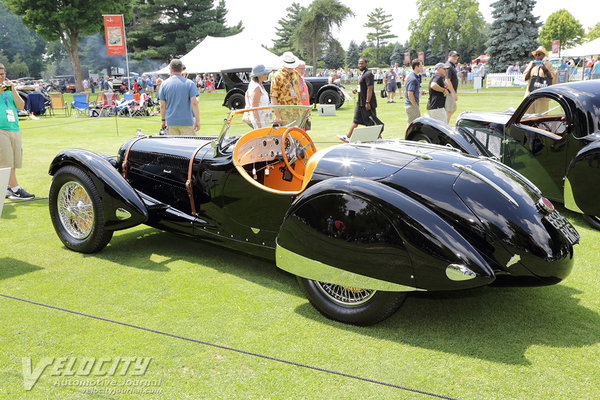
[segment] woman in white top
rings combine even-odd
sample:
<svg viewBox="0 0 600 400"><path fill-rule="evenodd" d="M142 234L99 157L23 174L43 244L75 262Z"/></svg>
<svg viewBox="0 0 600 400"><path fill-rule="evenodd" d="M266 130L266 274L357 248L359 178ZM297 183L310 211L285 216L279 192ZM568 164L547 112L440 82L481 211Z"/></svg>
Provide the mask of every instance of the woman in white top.
<svg viewBox="0 0 600 400"><path fill-rule="evenodd" d="M270 103L269 95L263 86L262 82L266 80L271 69L266 69L264 65L257 65L252 70L250 77L251 79L246 94L246 108L268 107ZM255 110L249 113L250 120L254 129L263 128L273 121L270 108L265 110Z"/></svg>

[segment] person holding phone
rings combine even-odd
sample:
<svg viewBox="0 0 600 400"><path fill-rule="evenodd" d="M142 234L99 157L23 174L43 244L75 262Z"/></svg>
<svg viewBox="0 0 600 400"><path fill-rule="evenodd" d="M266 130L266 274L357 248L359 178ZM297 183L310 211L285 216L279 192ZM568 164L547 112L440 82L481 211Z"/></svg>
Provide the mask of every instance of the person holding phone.
<svg viewBox="0 0 600 400"><path fill-rule="evenodd" d="M524 80L528 82L532 79L533 76L539 76L543 78L551 77L553 84L556 78L556 74L550 62L547 58L549 52L542 46L540 46L531 54L535 57L533 61L531 61L527 67L524 72ZM528 83L524 97L528 96L531 91L530 86Z"/></svg>
<svg viewBox="0 0 600 400"><path fill-rule="evenodd" d="M18 121L18 110L24 110L24 102L17 92L12 82L6 79L6 71L4 65L0 63L0 168L10 168L11 170L6 194L6 198L21 200L32 200L35 196L27 192L19 186L14 169L22 167L22 155L21 134Z"/></svg>

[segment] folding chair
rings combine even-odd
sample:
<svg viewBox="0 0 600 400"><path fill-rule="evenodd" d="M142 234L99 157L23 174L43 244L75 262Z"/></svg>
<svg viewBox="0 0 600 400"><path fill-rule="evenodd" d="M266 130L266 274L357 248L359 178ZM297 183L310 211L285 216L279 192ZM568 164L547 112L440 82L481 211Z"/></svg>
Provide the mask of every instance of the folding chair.
<svg viewBox="0 0 600 400"><path fill-rule="evenodd" d="M147 107L147 94L141 94L137 101L130 103L129 110L129 117L142 116L147 116L149 115ZM134 97L135 99L135 94Z"/></svg>
<svg viewBox="0 0 600 400"><path fill-rule="evenodd" d="M116 93L103 93L103 100L100 107L100 111L99 116L111 116L115 114L119 98L119 95Z"/></svg>
<svg viewBox="0 0 600 400"><path fill-rule="evenodd" d="M64 109L66 117L70 114L70 110L66 102L62 93L49 93L51 101L49 110L51 115L54 115L54 110Z"/></svg>
<svg viewBox="0 0 600 400"><path fill-rule="evenodd" d="M129 108L132 104L134 101L134 95L131 93L125 93L124 92L122 101L118 103L116 107L117 113L118 117L119 116L123 115L130 116L129 109Z"/></svg>
<svg viewBox="0 0 600 400"><path fill-rule="evenodd" d="M88 94L83 93L73 94L73 101L70 105L72 110L74 110L74 115L77 117L83 115L87 115L90 108L90 104L87 101Z"/></svg>

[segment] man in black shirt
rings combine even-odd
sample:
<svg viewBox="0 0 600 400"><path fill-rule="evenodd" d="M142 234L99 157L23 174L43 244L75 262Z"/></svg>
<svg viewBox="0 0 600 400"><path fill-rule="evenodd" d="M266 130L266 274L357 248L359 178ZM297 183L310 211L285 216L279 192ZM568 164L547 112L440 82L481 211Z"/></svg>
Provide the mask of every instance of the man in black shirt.
<svg viewBox="0 0 600 400"><path fill-rule="evenodd" d="M374 86L375 82L373 73L367 68L367 61L361 58L358 62L358 67L361 72L358 81L358 87L352 91L354 94L358 94L354 115L353 122L350 127L349 132L345 135L338 135L338 139L344 142L348 142L354 130L359 124L369 126L377 124L377 125L384 124L377 118L376 113L377 102L374 93Z"/></svg>
<svg viewBox="0 0 600 400"><path fill-rule="evenodd" d="M447 71L445 79L445 83L446 87L450 93L450 95L446 97L446 102L445 106L447 114L447 121L449 122L452 115L456 110L457 106L456 102L458 101L457 93L458 87L458 77L456 69L457 63L459 56L456 51L450 51L446 65Z"/></svg>
<svg viewBox="0 0 600 400"><path fill-rule="evenodd" d="M447 64L439 63L435 66L435 73L430 81L429 90L429 99L427 105L428 113L430 117L441 121L447 124L445 105L447 96L449 92L445 85L444 79L446 75L447 68Z"/></svg>

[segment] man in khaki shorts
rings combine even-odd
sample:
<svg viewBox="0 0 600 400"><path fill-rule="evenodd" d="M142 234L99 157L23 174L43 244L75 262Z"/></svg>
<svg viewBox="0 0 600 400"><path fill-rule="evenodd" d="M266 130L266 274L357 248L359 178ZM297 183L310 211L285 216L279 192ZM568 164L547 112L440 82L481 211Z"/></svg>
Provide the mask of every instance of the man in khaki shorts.
<svg viewBox="0 0 600 400"><path fill-rule="evenodd" d="M24 102L16 91L12 82L6 79L6 74L4 65L0 63L0 168L11 168L8 185L5 197L10 199L29 200L36 196L27 192L19 186L16 178L15 169L22 167L22 155L21 134L18 122L18 110L24 109Z"/></svg>
<svg viewBox="0 0 600 400"><path fill-rule="evenodd" d="M161 129L167 128L167 135L178 135L193 136L200 127L198 101L198 91L195 84L190 80L182 76L184 67L180 59L173 59L170 64L170 70L171 76L160 85L158 96L160 103Z"/></svg>
<svg viewBox="0 0 600 400"><path fill-rule="evenodd" d="M450 119L457 108L458 95L457 97L458 84L457 63L459 55L456 51L450 51L446 65L445 87L449 90L449 94L446 98L445 108L447 115L447 123L450 123Z"/></svg>

